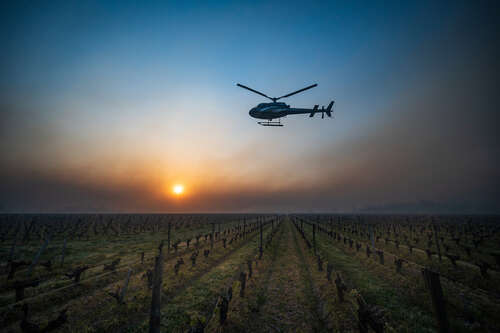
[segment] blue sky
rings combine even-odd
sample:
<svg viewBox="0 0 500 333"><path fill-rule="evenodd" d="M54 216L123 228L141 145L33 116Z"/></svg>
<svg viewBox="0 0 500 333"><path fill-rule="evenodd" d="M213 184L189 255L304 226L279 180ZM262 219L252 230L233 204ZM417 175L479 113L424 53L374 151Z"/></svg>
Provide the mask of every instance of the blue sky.
<svg viewBox="0 0 500 333"><path fill-rule="evenodd" d="M36 211L98 210L115 211L224 211L295 210L350 211L402 205L412 211L427 211L422 202L432 202L431 208L443 211L494 211L497 179L497 138L492 125L498 105L492 83L498 64L496 47L498 7L494 2L285 2L130 2L53 2L44 3L14 2L2 5L0 72L0 105L2 112L5 190L0 209ZM264 99L234 85L239 82L276 97L316 82L318 87L285 100L294 106L309 107L335 100L335 119L311 119L299 116L285 118L285 128L262 128L248 116L248 110ZM186 196L182 202L162 193L175 182L186 182ZM392 187L390 165L397 165L402 176ZM425 155L445 159L439 168L424 162ZM464 150L464 136L466 132L477 145ZM473 161L484 158L484 169L478 170ZM475 105L472 119L465 105ZM149 198L137 204L137 196ZM338 187L347 193L339 195Z"/></svg>

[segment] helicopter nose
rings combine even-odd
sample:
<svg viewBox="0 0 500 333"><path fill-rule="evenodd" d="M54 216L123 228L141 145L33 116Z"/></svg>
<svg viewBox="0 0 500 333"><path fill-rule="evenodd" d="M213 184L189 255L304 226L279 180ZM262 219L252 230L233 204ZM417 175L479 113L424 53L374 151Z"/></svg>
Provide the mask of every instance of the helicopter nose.
<svg viewBox="0 0 500 333"><path fill-rule="evenodd" d="M249 115L252 117L256 116L255 115L255 111L256 110L252 109L249 111Z"/></svg>

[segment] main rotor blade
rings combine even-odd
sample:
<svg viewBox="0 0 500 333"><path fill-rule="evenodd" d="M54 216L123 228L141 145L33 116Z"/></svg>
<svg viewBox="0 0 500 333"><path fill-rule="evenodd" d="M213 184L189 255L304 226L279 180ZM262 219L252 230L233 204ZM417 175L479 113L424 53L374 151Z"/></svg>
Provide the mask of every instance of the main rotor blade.
<svg viewBox="0 0 500 333"><path fill-rule="evenodd" d="M283 98L288 97L301 92L312 88L317 86L317 84L314 84L310 86L304 88L288 94L280 97L276 98L276 100Z"/></svg>
<svg viewBox="0 0 500 333"><path fill-rule="evenodd" d="M237 82L237 86L238 86L245 89L249 90L253 92L269 99L273 100L272 98L260 92L246 86L242 85L238 83Z"/></svg>

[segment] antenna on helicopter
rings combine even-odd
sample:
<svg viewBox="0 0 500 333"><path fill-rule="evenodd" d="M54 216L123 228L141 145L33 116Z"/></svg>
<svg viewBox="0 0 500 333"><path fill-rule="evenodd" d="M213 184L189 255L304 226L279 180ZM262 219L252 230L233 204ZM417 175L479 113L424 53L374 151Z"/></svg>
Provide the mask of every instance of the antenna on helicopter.
<svg viewBox="0 0 500 333"><path fill-rule="evenodd" d="M275 102L280 99L283 98L285 98L304 91L312 88L317 86L317 84L314 84L296 91L282 96L280 97L270 97L258 91L243 85L237 83L237 86L248 90L267 98Z"/></svg>

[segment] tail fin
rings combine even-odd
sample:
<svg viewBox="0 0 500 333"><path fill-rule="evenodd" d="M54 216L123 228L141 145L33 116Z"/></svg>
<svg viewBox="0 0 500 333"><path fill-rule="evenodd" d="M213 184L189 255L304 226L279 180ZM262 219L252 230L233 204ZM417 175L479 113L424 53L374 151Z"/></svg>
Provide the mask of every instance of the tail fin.
<svg viewBox="0 0 500 333"><path fill-rule="evenodd" d="M309 117L313 117L316 112L317 112L319 105L315 105L312 111L309 116Z"/></svg>
<svg viewBox="0 0 500 333"><path fill-rule="evenodd" d="M329 118L330 116L331 118L332 110L331 112L332 108L332 107L334 103L334 101L331 101L329 105L328 106L325 111Z"/></svg>

